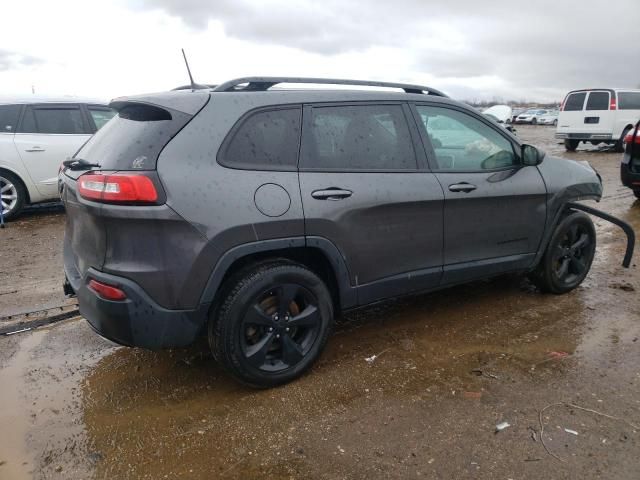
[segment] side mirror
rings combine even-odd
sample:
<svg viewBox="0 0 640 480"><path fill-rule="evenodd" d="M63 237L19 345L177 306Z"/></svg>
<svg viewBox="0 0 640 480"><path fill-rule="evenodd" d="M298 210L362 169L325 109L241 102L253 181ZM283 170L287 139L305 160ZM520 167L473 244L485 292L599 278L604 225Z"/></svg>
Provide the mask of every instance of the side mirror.
<svg viewBox="0 0 640 480"><path fill-rule="evenodd" d="M522 161L525 166L535 166L541 164L544 158L545 153L539 150L535 147L531 145L525 144L521 146L521 155Z"/></svg>

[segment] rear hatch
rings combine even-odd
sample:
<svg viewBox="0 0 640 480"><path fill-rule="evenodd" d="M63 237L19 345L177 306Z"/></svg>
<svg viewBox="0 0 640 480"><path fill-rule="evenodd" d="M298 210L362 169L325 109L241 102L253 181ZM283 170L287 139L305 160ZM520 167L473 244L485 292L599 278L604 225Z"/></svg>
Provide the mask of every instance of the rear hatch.
<svg viewBox="0 0 640 480"><path fill-rule="evenodd" d="M112 244L118 230L127 228L126 223L137 222L135 217L154 216L153 206L163 205L165 199L162 187L156 173L156 165L159 154L168 142L179 132L208 101L209 93L201 92L171 92L153 95L115 99L109 105L119 113L84 144L73 157L77 164L62 169L59 177L61 197L66 207L67 215L64 248L65 270L73 287L77 290L79 281L90 267L102 271L109 249L109 236ZM157 195L145 197L145 191L138 197L140 184L144 187L150 185ZM134 194L122 196L130 186ZM129 241L135 242L135 232L129 232L132 236ZM138 204L140 208L132 211L130 207ZM142 183L138 177L146 177Z"/></svg>
<svg viewBox="0 0 640 480"><path fill-rule="evenodd" d="M614 119L615 101L615 93L611 90L583 90L570 92L564 100L558 119L557 133L584 134L588 135L601 134L603 138L612 133Z"/></svg>

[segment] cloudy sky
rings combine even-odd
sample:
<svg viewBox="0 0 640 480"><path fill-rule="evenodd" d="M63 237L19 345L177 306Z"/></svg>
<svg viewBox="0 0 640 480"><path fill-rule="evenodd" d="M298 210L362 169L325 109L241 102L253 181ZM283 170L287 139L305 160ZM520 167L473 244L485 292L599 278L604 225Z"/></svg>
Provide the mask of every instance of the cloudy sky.
<svg viewBox="0 0 640 480"><path fill-rule="evenodd" d="M412 0L375 1L369 0L115 0L23 0L3 3L0 18L0 94L30 94L33 85L37 94L81 95L108 99L115 96L169 89L188 82L179 48L185 47L197 82L214 83L245 75L284 75L371 79L428 84L461 99L523 99L543 101L559 100L568 89L599 86L639 87L640 83L640 10L637 0L598 1L588 0L511 0L507 1L451 0L444 1Z"/></svg>

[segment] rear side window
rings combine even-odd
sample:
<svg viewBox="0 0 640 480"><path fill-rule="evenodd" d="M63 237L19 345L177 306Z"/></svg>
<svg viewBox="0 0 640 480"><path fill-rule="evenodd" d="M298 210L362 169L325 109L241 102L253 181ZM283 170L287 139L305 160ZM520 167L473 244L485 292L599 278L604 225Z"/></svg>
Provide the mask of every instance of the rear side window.
<svg viewBox="0 0 640 480"><path fill-rule="evenodd" d="M640 110L640 92L618 92L618 109L623 110Z"/></svg>
<svg viewBox="0 0 640 480"><path fill-rule="evenodd" d="M301 163L304 168L322 170L410 170L417 169L417 163L406 119L401 105L365 105L357 106L315 107L311 109L311 119L305 130L304 146Z"/></svg>
<svg viewBox="0 0 640 480"><path fill-rule="evenodd" d="M61 134L83 134L90 133L85 125L81 111L79 107L51 107L48 106L44 107L27 107L22 123L21 130L22 133Z"/></svg>
<svg viewBox="0 0 640 480"><path fill-rule="evenodd" d="M120 108L117 115L87 141L74 157L81 158L100 165L103 170L130 170L134 169L147 170L155 169L158 156L164 147L193 116L184 113L145 104L128 103Z"/></svg>
<svg viewBox="0 0 640 480"><path fill-rule="evenodd" d="M18 119L19 113L22 105L0 105L0 133L14 133Z"/></svg>
<svg viewBox="0 0 640 480"><path fill-rule="evenodd" d="M586 110L609 110L609 92L590 92L586 107Z"/></svg>
<svg viewBox="0 0 640 480"><path fill-rule="evenodd" d="M255 112L245 119L233 133L224 150L220 160L221 164L232 168L262 170L296 170L298 157L301 119L301 108L288 108Z"/></svg>
<svg viewBox="0 0 640 480"><path fill-rule="evenodd" d="M586 92L576 92L578 93L573 93L568 96L565 104L563 110L566 111L582 111L586 95Z"/></svg>
<svg viewBox="0 0 640 480"><path fill-rule="evenodd" d="M106 107L92 106L87 106L88 110L97 130L101 128L112 118L116 115L116 111L110 108Z"/></svg>

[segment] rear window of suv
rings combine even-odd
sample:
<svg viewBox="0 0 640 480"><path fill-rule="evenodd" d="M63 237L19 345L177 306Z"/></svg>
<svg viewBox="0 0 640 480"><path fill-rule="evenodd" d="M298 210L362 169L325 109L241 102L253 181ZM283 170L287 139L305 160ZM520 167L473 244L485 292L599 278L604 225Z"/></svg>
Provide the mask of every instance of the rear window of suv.
<svg viewBox="0 0 640 480"><path fill-rule="evenodd" d="M74 156L101 165L102 170L130 170L135 169L146 170L155 169L158 157L163 148L193 116L172 110L144 104L129 103L119 109L118 114L93 135Z"/></svg>
<svg viewBox="0 0 640 480"><path fill-rule="evenodd" d="M586 95L586 92L576 92L578 93L573 93L568 96L563 109L565 111L582 111Z"/></svg>

